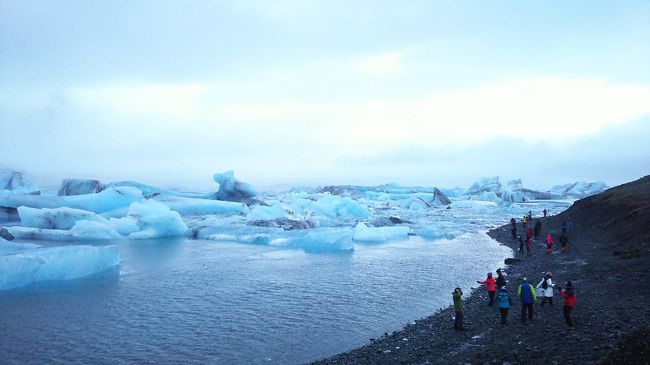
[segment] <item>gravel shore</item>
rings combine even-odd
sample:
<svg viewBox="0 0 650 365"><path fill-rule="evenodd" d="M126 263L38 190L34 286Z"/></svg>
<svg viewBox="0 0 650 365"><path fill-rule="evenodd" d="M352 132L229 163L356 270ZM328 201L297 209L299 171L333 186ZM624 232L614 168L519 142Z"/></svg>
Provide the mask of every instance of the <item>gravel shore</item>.
<svg viewBox="0 0 650 365"><path fill-rule="evenodd" d="M542 219L542 238L549 231L556 243L552 254L548 255L542 239L534 242L532 258L516 252L515 259L521 260L505 266L509 289L514 301L509 313L508 326L500 326L498 307L487 307L487 293L485 288L478 288L464 295L465 332L452 329L453 308L448 307L401 330L383 336L360 348L315 362L319 364L586 364L649 364L650 295L647 230L650 224L650 176L612 189L598 195L578 201L568 210L556 216ZM525 324L520 323L521 304L515 294L523 276L527 276L533 287L537 285L546 271L553 272L553 281L563 287L566 280L573 281L577 294L577 303L572 314L576 329L570 330L565 327L562 309L562 299L556 292L553 306L540 307L539 302L534 305L534 320ZM517 251L519 244L511 238L509 223L487 232L492 238ZM559 253L559 238L562 222L571 221L569 233L569 253ZM522 233L522 225L518 223L518 233ZM456 285L450 282L450 294Z"/></svg>

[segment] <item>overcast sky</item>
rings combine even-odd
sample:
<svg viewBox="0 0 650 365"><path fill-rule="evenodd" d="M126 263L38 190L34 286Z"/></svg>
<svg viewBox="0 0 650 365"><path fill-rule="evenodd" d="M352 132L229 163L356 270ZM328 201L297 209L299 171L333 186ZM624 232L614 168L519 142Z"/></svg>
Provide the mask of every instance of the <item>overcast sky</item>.
<svg viewBox="0 0 650 365"><path fill-rule="evenodd" d="M212 173L235 169L236 176L261 188L281 184L374 184L392 182L408 185L467 186L482 176L523 179L524 185L537 188L578 180L602 180L614 186L650 173L650 1L307 1L24 1L0 0L0 165L22 169L35 176L97 177L106 180L131 179L151 183L211 183Z"/></svg>

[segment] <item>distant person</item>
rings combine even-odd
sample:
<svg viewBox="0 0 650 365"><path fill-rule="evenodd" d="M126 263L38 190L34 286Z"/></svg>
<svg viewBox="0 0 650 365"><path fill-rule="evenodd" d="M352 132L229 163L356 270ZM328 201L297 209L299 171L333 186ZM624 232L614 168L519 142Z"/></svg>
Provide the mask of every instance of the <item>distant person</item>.
<svg viewBox="0 0 650 365"><path fill-rule="evenodd" d="M575 305L576 301L576 294L571 281L566 281L566 289L564 290L559 286L560 294L564 300L564 304L563 309L564 316L567 327L572 330L574 328L574 324L571 317L571 312Z"/></svg>
<svg viewBox="0 0 650 365"><path fill-rule="evenodd" d="M496 271L497 275L496 282L496 287L499 288L506 286L506 280L503 274L502 273L501 269L497 269Z"/></svg>
<svg viewBox="0 0 650 365"><path fill-rule="evenodd" d="M543 210L544 218L547 218L547 214L548 212L546 208Z"/></svg>
<svg viewBox="0 0 650 365"><path fill-rule="evenodd" d="M518 236L519 244L519 251L523 256L524 252L524 241L522 237L523 236Z"/></svg>
<svg viewBox="0 0 650 365"><path fill-rule="evenodd" d="M492 306L494 302L496 289L495 287L496 281L493 277L493 274L490 272L487 273L487 278L482 281L478 281L476 282L483 285L487 285L488 294L489 298L489 302L488 306Z"/></svg>
<svg viewBox="0 0 650 365"><path fill-rule="evenodd" d="M537 240L541 237L541 233L542 225L540 220L538 218L534 227L534 234L535 240Z"/></svg>
<svg viewBox="0 0 650 365"><path fill-rule="evenodd" d="M529 238L527 238L525 242L527 255L530 256L532 256L532 240Z"/></svg>
<svg viewBox="0 0 650 365"><path fill-rule="evenodd" d="M510 222L511 224L511 233L514 241L517 237L516 230L516 222L515 218L511 218Z"/></svg>
<svg viewBox="0 0 650 365"><path fill-rule="evenodd" d="M552 237L550 233L549 234L548 232L545 240L547 248L547 254L551 254L553 245L554 243Z"/></svg>
<svg viewBox="0 0 650 365"><path fill-rule="evenodd" d="M532 212L530 209L528 213L528 219L526 219L530 222L532 222Z"/></svg>
<svg viewBox="0 0 650 365"><path fill-rule="evenodd" d="M568 251L568 243L569 245L568 237L565 231L563 231L560 236L559 240L561 245L561 252L563 253L567 253Z"/></svg>
<svg viewBox="0 0 650 365"><path fill-rule="evenodd" d="M542 309L547 301L551 307L553 304L553 291L554 285L552 281L552 272L546 272L542 281L538 284L536 288L543 288L543 297L540 305L541 305Z"/></svg>
<svg viewBox="0 0 650 365"><path fill-rule="evenodd" d="M521 220L523 227L524 231L526 228L527 220L527 216L524 215Z"/></svg>
<svg viewBox="0 0 650 365"><path fill-rule="evenodd" d="M499 289L498 303L500 314L501 319L499 324L503 326L507 325L507 320L509 308L512 304L512 299L505 285Z"/></svg>
<svg viewBox="0 0 650 365"><path fill-rule="evenodd" d="M460 330L464 330L463 323L463 310L462 297L463 293L461 289L457 287L452 294L455 314L454 329Z"/></svg>
<svg viewBox="0 0 650 365"><path fill-rule="evenodd" d="M528 312L528 318L531 322L533 318L533 303L537 301L536 292L532 285L529 284L526 277L524 276L522 284L519 285L517 293L520 298L520 301L522 305L521 316L521 323L524 324L526 323L526 312Z"/></svg>

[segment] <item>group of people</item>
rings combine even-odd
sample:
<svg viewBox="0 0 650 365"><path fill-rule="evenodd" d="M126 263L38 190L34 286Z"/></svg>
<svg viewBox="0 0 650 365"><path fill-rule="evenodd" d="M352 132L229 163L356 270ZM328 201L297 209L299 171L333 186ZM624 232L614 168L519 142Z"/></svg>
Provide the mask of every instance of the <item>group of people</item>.
<svg viewBox="0 0 650 365"><path fill-rule="evenodd" d="M528 211L528 215L522 216L521 221L523 226L525 237L525 241L522 236L517 234L517 222L515 218L510 218L512 239L519 241L519 252L524 255L524 246L525 248L525 252L528 256L532 256L532 240L539 240L542 236L542 224L540 219L537 219L533 227L527 226L528 222L532 222L532 211ZM559 238L559 240L561 247L561 253L567 253L569 241L568 239L567 230L568 222L563 222L562 227L562 232ZM553 249L554 242L550 232L546 236L545 241L547 254L551 254ZM544 209L544 216L546 219L548 211Z"/></svg>
<svg viewBox="0 0 650 365"><path fill-rule="evenodd" d="M576 303L576 293L571 281L567 281L565 287L563 288L553 283L551 272L546 272L537 287L533 287L528 281L526 277L522 277L522 282L517 288L517 296L519 297L521 305L521 323L524 324L528 321L533 321L533 305L538 301L538 297L536 289L541 289L540 293L543 297L540 304L542 309L547 302L549 306L553 305L554 290L557 289L560 295L564 300L563 311L564 318L568 329L573 329L574 325L571 317L571 313ZM476 282L487 286L488 296L489 299L488 306L493 306L496 300L500 314L500 325L505 326L507 322L509 310L513 303L512 297L509 292L506 286L506 281L501 269L497 269L497 279L495 279L490 271L486 279L481 281ZM462 290L457 287L452 294L454 305L455 316L454 329L463 330L463 317Z"/></svg>

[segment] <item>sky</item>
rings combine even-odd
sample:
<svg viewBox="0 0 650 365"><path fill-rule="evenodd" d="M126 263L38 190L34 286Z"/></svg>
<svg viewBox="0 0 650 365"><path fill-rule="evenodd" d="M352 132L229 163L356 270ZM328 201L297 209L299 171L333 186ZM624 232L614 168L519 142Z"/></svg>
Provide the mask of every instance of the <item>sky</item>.
<svg viewBox="0 0 650 365"><path fill-rule="evenodd" d="M527 187L542 188L578 180L602 180L613 186L650 174L650 1L336 1L253 1L38 1L0 0L0 165L23 170L37 179L72 177L99 178L106 181L135 180L155 184L212 184L212 174L234 169L237 177L260 188L288 185L366 184L397 183L404 185L466 187L483 176L500 176L503 180L521 178Z"/></svg>

